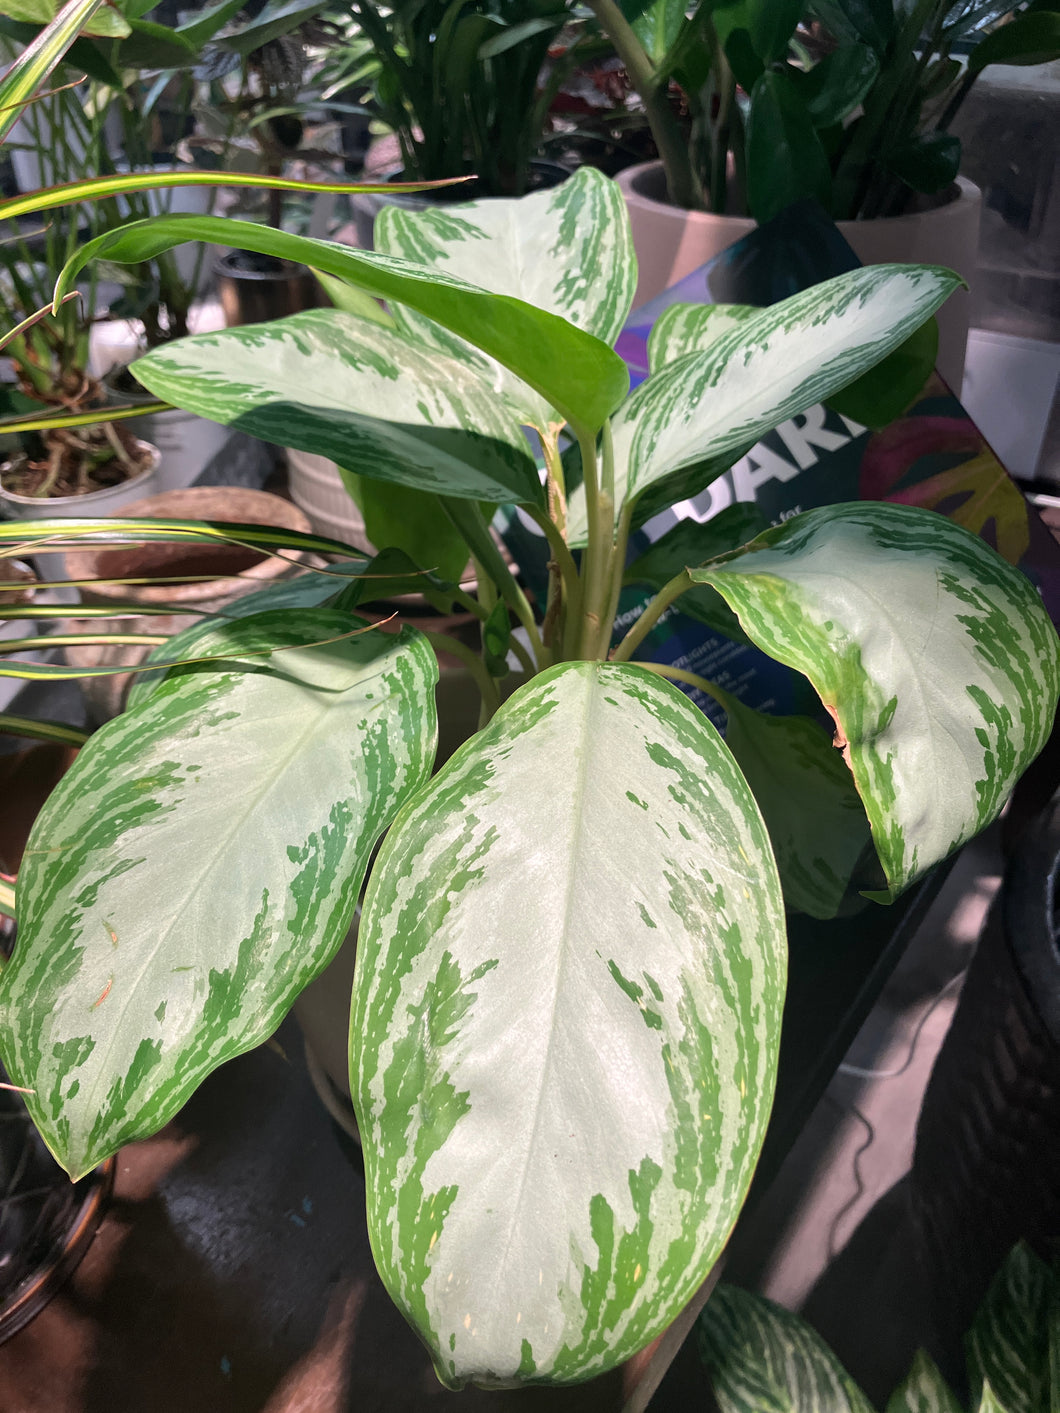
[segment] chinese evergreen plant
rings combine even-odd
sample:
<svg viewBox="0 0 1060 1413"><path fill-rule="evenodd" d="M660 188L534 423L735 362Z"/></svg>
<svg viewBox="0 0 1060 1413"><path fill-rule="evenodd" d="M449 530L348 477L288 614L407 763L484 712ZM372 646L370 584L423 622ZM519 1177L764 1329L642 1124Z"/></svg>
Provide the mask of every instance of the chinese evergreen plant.
<svg viewBox="0 0 1060 1413"><path fill-rule="evenodd" d="M611 632L631 528L704 487L775 425L848 385L926 321L958 282L944 269L889 266L854 271L762 311L675 306L652 332L651 375L632 395L615 344L637 279L622 199L610 181L587 169L550 193L419 213L384 211L376 254L252 227L239 243L304 261L347 286L349 305L162 345L134 366L151 393L203 415L335 460L367 480L404 488L464 540L479 579L472 596L392 550L310 574L172 640L124 714L93 735L39 817L17 885L18 947L0 976L0 1055L55 1155L75 1175L167 1122L211 1069L265 1039L341 944L364 886L350 1036L351 1089L363 1140L372 1249L389 1292L429 1346L446 1385L582 1381L641 1349L675 1316L717 1258L749 1186L772 1100L785 982L784 887L821 916L835 910L871 839L875 896L888 900L993 818L1050 730L1060 679L1060 643L1032 585L979 539L935 513L880 503L815 509L719 554L681 540L674 572L623 637ZM648 628L674 603L734 629L810 681L836 726L760 716L711 684L635 657ZM5 554L40 542L229 536L273 549L341 545L246 527L100 521L0 529ZM139 222L90 242L66 270L56 297L90 260L138 261L187 239L225 240L231 227L215 217L170 217ZM436 650L458 654L482 688L482 726L434 776ZM481 654L443 635L369 626L362 606L413 589L481 620ZM516 505L548 539L550 582L544 602L532 603L494 544L487 520L500 505ZM713 691L728 712L730 745L667 676ZM528 679L501 705L510 656Z"/></svg>

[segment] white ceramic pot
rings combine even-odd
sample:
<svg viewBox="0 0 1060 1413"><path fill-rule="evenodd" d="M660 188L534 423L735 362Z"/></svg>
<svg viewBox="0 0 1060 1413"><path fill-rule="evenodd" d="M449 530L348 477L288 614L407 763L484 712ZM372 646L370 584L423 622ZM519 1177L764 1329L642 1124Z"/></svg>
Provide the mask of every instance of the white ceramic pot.
<svg viewBox="0 0 1060 1413"><path fill-rule="evenodd" d="M629 167L616 178L627 202L640 271L634 305L642 305L708 261L756 227L752 218L681 210L665 202L665 179L661 162L652 162ZM938 263L954 269L970 284L975 274L982 195L972 183L959 176L949 199L927 210L868 221L839 221L836 226L864 264L892 262ZM970 311L970 294L963 289L952 296L938 313L940 336L938 367L947 384L960 394Z"/></svg>
<svg viewBox="0 0 1060 1413"><path fill-rule="evenodd" d="M329 459L319 455L295 449L288 449L288 488L292 500L307 517L315 533L340 540L370 554L374 553L374 548L367 539L363 517L358 507L344 486L337 465Z"/></svg>
<svg viewBox="0 0 1060 1413"><path fill-rule="evenodd" d="M0 499L9 518L23 521L40 519L93 517L114 514L128 504L157 490L159 455L158 449L145 442L140 444L152 453L149 467L130 480L85 495L50 498L28 497L5 490L0 484ZM37 552L33 555L40 579L46 581L65 578L65 556L58 552Z"/></svg>

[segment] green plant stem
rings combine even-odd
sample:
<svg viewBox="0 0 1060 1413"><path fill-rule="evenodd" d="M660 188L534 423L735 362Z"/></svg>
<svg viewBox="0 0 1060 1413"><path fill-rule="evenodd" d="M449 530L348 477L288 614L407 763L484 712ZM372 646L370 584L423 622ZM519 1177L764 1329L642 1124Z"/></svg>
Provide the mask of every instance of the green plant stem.
<svg viewBox="0 0 1060 1413"><path fill-rule="evenodd" d="M486 721L490 718L500 705L500 697L496 680L491 677L480 657L473 649L448 635L422 630L424 636L436 653L447 654L456 658L466 667L479 689L482 698Z"/></svg>
<svg viewBox="0 0 1060 1413"><path fill-rule="evenodd" d="M686 571L682 571L664 586L646 606L643 612L611 654L611 661L628 661L636 649L659 620L668 607L684 592L692 586Z"/></svg>
<svg viewBox="0 0 1060 1413"><path fill-rule="evenodd" d="M464 539L471 553L478 561L503 598L513 610L526 631L539 670L550 664L551 656L543 645L532 609L491 536L489 529L476 502L456 497L439 497L440 502L454 526Z"/></svg>
<svg viewBox="0 0 1060 1413"><path fill-rule="evenodd" d="M583 660L596 660L600 655L600 642L611 594L610 574L614 541L614 514L613 495L605 489L605 485L613 486L613 460L599 476L594 436L578 429L585 489L588 529L588 541L583 561L582 586L582 607L576 656ZM608 462L609 441L604 444L604 460Z"/></svg>
<svg viewBox="0 0 1060 1413"><path fill-rule="evenodd" d="M525 674L529 677L536 675L537 669L530 654L519 639L513 634L509 640L509 649L516 657Z"/></svg>
<svg viewBox="0 0 1060 1413"><path fill-rule="evenodd" d="M695 687L716 700L724 708L727 701L732 700L729 694L715 683L692 672L665 664L635 660L630 665L640 667L657 674Z"/></svg>
<svg viewBox="0 0 1060 1413"><path fill-rule="evenodd" d="M710 189L710 210L716 214L725 214L728 192L728 176L727 163L729 147L730 113L735 104L735 79L721 44L715 41L715 60L717 71L718 116L711 126Z"/></svg>
<svg viewBox="0 0 1060 1413"><path fill-rule="evenodd" d="M588 5L612 43L644 105L646 117L665 169L670 202L679 207L693 209L701 205L683 134L668 101L666 76L657 74L648 56L615 0L588 0Z"/></svg>
<svg viewBox="0 0 1060 1413"><path fill-rule="evenodd" d="M548 542L552 557L562 581L567 604L568 613L577 614L580 610L581 584L577 566L569 549L558 527L548 514L537 507L526 507L527 513L542 530Z"/></svg>
<svg viewBox="0 0 1060 1413"><path fill-rule="evenodd" d="M609 648L623 582L632 517L632 503L625 503L620 516L612 556L611 579L611 593L605 617L606 636L603 640L604 655Z"/></svg>

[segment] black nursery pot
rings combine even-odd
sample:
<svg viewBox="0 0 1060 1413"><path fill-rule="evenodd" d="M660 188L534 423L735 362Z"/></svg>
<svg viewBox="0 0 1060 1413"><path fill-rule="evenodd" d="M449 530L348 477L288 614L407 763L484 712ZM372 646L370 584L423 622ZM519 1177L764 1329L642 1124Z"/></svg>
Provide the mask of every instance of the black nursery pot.
<svg viewBox="0 0 1060 1413"><path fill-rule="evenodd" d="M318 285L307 267L298 263L254 252L235 250L221 257L214 267L220 299L227 327L268 321L319 306L321 301Z"/></svg>
<svg viewBox="0 0 1060 1413"><path fill-rule="evenodd" d="M911 1183L913 1213L943 1349L959 1354L962 1338L1001 1263L1017 1240L1024 1239L1049 1260L1060 1253L1060 950L1057 925L1060 906L1060 799L1059 795L1020 838L978 944L951 1027L934 1066L919 1119Z"/></svg>

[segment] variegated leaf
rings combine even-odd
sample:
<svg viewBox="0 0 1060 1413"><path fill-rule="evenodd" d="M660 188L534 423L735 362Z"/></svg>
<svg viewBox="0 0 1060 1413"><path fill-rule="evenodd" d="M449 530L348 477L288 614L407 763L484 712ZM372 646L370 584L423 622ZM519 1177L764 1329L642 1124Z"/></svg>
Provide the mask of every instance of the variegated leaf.
<svg viewBox="0 0 1060 1413"><path fill-rule="evenodd" d="M965 1341L973 1403L981 1396L980 1413L1041 1413L1052 1406L1058 1391L1053 1387L1051 1400L1050 1323L1055 1323L1060 1305L1060 1278L1022 1243L1009 1254L978 1311Z"/></svg>
<svg viewBox="0 0 1060 1413"><path fill-rule="evenodd" d="M617 338L632 303L637 274L627 211L617 185L594 168L584 166L559 186L514 201L496 199L415 211L393 205L384 207L377 217L374 238L378 250L443 271L495 293L515 297L565 319L611 346ZM402 305L393 306L398 323L430 345L465 361L473 361L521 419L543 432L565 419L515 374L430 319Z"/></svg>
<svg viewBox="0 0 1060 1413"><path fill-rule="evenodd" d="M513 297L493 294L443 271L418 265L381 253L356 250L342 244L298 236L255 223L210 216L156 216L109 231L75 251L61 272L54 291L57 301L75 287L78 272L95 259L135 264L188 241L215 242L298 261L357 286L372 295L414 308L470 342L516 373L560 411L563 417L592 434L597 432L628 390L629 376L625 363L605 342L568 321Z"/></svg>
<svg viewBox="0 0 1060 1413"><path fill-rule="evenodd" d="M934 266L882 265L853 270L788 298L737 324L703 352L687 353L644 380L612 418L615 463L616 515L628 498L637 502L635 525L671 502L696 494L776 425L839 391L880 360L929 317L962 282L953 272ZM584 495L581 488L571 496L568 523L571 544L585 541Z"/></svg>
<svg viewBox="0 0 1060 1413"><path fill-rule="evenodd" d="M727 714L725 739L750 786L765 820L780 874L785 902L789 908L823 920L835 917L865 852L872 858L868 820L850 772L822 726L805 716L774 717L747 707L726 693L718 697Z"/></svg>
<svg viewBox="0 0 1060 1413"><path fill-rule="evenodd" d="M1042 748L1051 727L1060 685L1060 642L1030 581L971 533L937 513L877 502L826 506L797 516L720 561L688 572L693 583L709 583L721 593L756 646L806 675L839 725L851 769L867 813L892 896L996 818L1019 776Z"/></svg>
<svg viewBox="0 0 1060 1413"><path fill-rule="evenodd" d="M542 503L543 492L529 448L517 422L479 375L459 362L424 347L377 323L338 310L310 310L281 320L198 335L158 347L132 366L137 378L156 395L203 416L276 443L329 457L363 475L441 494L493 502Z"/></svg>
<svg viewBox="0 0 1060 1413"><path fill-rule="evenodd" d="M720 1413L825 1413L874 1413L871 1405L818 1334L796 1315L751 1292L722 1284L713 1292L700 1316L697 1329L698 1343Z"/></svg>
<svg viewBox="0 0 1060 1413"><path fill-rule="evenodd" d="M762 312L761 307L729 304L673 304L664 309L650 330L647 347L650 368L654 373L689 353L704 353L726 335L743 326Z"/></svg>
<svg viewBox="0 0 1060 1413"><path fill-rule="evenodd" d="M740 773L711 724L679 691L638 666L582 662L552 668L518 691L400 815L382 848L362 914L351 1026L351 1086L364 1144L369 1225L378 1268L391 1294L431 1349L444 1383L576 1382L614 1366L649 1341L675 1316L711 1267L742 1204L763 1135L772 1095L785 973L784 921L778 882L763 823Z"/></svg>
<svg viewBox="0 0 1060 1413"><path fill-rule="evenodd" d="M218 668L173 671L141 707L116 719L93 736L42 811L29 840L17 888L19 944L0 978L0 1052L13 1083L26 1086L29 1111L58 1159L76 1178L130 1140L151 1134L171 1118L207 1073L270 1035L302 988L328 963L349 925L369 852L401 802L426 779L434 756L436 660L421 636L409 628L396 636L373 631L322 646L302 646L348 633L357 622L342 612L309 609L258 615L218 629L211 649L233 655ZM291 649L238 665L238 655L263 646Z"/></svg>
<svg viewBox="0 0 1060 1413"><path fill-rule="evenodd" d="M1002 1404L995 1394L988 1380L982 1387L977 1413L1013 1413L1012 1409Z"/></svg>
<svg viewBox="0 0 1060 1413"><path fill-rule="evenodd" d="M917 1352L909 1373L892 1394L886 1406L886 1413L963 1413L960 1403L928 1354L922 1349Z"/></svg>

